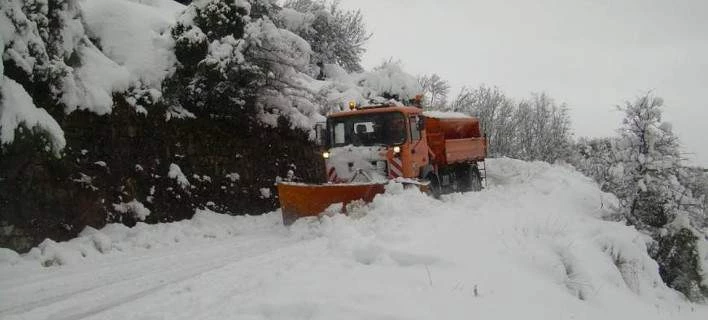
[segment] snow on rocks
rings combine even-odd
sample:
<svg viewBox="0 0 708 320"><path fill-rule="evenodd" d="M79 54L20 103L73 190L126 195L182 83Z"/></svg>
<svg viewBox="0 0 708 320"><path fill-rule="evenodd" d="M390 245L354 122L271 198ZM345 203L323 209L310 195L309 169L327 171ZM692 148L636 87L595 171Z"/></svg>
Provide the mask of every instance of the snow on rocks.
<svg viewBox="0 0 708 320"><path fill-rule="evenodd" d="M168 177L177 181L180 186L184 189L188 188L191 184L178 165L172 163L169 168Z"/></svg>
<svg viewBox="0 0 708 320"><path fill-rule="evenodd" d="M225 176L228 179L232 182L238 182L236 181L240 180L240 175L238 173L232 172L234 173L230 173Z"/></svg>
<svg viewBox="0 0 708 320"><path fill-rule="evenodd" d="M115 211L126 214L131 214L134 218L138 220L143 221L150 215L151 211L147 208L140 202L135 199L131 201L126 203L125 202L118 204L112 204Z"/></svg>
<svg viewBox="0 0 708 320"><path fill-rule="evenodd" d="M270 188L260 188L259 190L261 199L270 199L272 196L272 192Z"/></svg>
<svg viewBox="0 0 708 320"><path fill-rule="evenodd" d="M44 110L35 106L32 99L23 87L8 77L3 77L0 83L0 89L1 93L0 98L0 143L4 144L8 144L14 141L15 133L15 129L22 124L28 128L37 128L47 132L52 150L57 152L65 147L66 143L63 131L57 122Z"/></svg>

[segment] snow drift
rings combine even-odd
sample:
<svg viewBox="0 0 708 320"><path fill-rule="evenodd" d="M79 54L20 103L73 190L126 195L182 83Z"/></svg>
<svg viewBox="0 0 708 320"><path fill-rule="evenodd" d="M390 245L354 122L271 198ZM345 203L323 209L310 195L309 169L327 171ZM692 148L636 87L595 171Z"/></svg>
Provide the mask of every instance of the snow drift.
<svg viewBox="0 0 708 320"><path fill-rule="evenodd" d="M505 159L488 160L489 187L480 193L452 194L438 201L396 184L389 186L389 192L346 216L336 215L300 220L290 227L282 226L278 211L261 216L230 217L201 210L191 221L157 225L138 224L134 229L112 224L101 230L86 229L80 237L65 243L46 242L23 257L7 251L0 251L0 314L5 318L46 319L58 314L64 318L88 314L97 319L130 318L152 315L164 317L271 319L431 319L508 318L643 319L684 318L706 319L708 308L687 303L681 295L662 284L655 262L647 256L644 236L631 227L602 220L617 199L603 192L588 178L567 167ZM144 277L160 279L160 284L136 286L131 282L105 283L89 274L131 278L135 262L147 264ZM78 285L61 279L71 276L78 277L76 271L85 274ZM57 290L51 283L60 281L66 285ZM174 277L159 272L170 269L175 271ZM113 298L95 298L104 291ZM208 270L186 276L188 270L200 270ZM38 285L42 278L50 284Z"/></svg>

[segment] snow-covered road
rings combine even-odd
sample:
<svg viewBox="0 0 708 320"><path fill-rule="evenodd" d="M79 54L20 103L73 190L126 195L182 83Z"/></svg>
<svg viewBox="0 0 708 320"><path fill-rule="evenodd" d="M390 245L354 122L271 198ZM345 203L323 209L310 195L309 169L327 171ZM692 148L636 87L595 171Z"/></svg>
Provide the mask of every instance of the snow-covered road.
<svg viewBox="0 0 708 320"><path fill-rule="evenodd" d="M0 303L0 314L5 315L19 314L34 319L79 319L101 314L106 311L124 306L131 308L131 304L170 287L176 287L193 279L219 273L221 269L226 269L235 265L245 265L251 261L263 261L261 257L287 245L283 239L264 238L232 239L212 241L207 245L188 245L165 249L142 252L129 257L120 256L91 264L53 268L36 272L25 272L17 269L3 274L1 278L3 291Z"/></svg>
<svg viewBox="0 0 708 320"><path fill-rule="evenodd" d="M660 282L655 264L646 256L643 237L632 228L599 219L613 203L613 198L600 192L588 179L567 168L503 159L489 161L490 185L484 192L450 195L440 201L394 186L389 192L350 217L336 216L300 221L290 227L283 227L277 213L254 217L231 217L200 211L191 221L153 226L143 225L130 229L115 224L100 230L86 230L82 237L65 243L46 242L29 254L18 257L6 251L0 252L0 319L422 319L707 319L707 307L689 304Z"/></svg>

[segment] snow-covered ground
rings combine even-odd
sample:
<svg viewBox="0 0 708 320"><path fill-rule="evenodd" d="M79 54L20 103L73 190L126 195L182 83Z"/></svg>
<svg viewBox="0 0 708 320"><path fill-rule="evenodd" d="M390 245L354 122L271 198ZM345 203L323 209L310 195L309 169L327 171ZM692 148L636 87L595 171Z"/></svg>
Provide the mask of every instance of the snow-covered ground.
<svg viewBox="0 0 708 320"><path fill-rule="evenodd" d="M190 221L158 225L139 225L132 229L113 224L99 231L87 229L81 237L65 243L47 241L27 255L17 256L7 250L0 250L0 319L605 319L708 319L708 307L688 303L660 281L655 263L645 254L643 237L632 228L599 219L614 202L614 197L601 193L591 181L569 168L506 159L488 160L489 187L480 193L452 194L439 201L394 185L390 192L348 217L339 215L300 221L289 227L282 226L278 212L252 217L230 217L202 211Z"/></svg>

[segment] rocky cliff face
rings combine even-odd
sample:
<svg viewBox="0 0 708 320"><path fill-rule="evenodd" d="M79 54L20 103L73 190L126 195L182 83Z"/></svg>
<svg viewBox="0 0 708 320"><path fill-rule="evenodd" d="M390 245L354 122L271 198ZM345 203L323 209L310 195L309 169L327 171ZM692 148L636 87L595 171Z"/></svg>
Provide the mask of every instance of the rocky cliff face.
<svg viewBox="0 0 708 320"><path fill-rule="evenodd" d="M42 137L19 128L17 141L9 146L0 159L0 247L7 247L22 251L27 250L47 237L61 240L76 236L85 226L100 227L109 222L122 222L130 226L143 219L149 223L174 221L192 217L195 208L208 208L228 214L259 214L277 209L276 180L291 177L309 181L319 181L323 175L318 151L305 132L290 129L285 122L277 128L265 128L255 122L242 127L227 118L219 119L204 118L164 121L164 117L139 114L117 98L118 103L110 115L99 116L89 112L74 112L61 121L68 142L62 158L56 158L43 149ZM150 210L146 217L140 216L144 209ZM174 175L174 168L178 168L182 175Z"/></svg>

